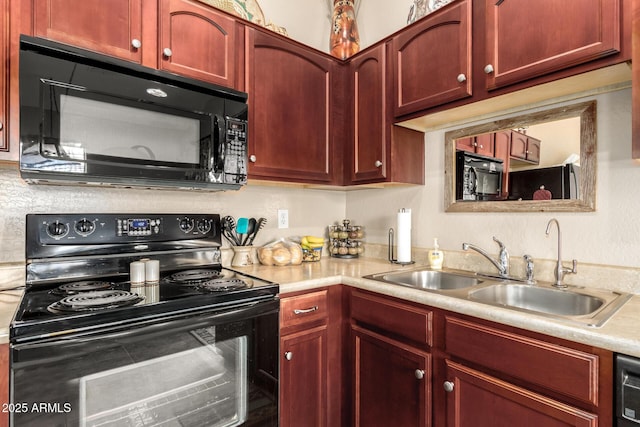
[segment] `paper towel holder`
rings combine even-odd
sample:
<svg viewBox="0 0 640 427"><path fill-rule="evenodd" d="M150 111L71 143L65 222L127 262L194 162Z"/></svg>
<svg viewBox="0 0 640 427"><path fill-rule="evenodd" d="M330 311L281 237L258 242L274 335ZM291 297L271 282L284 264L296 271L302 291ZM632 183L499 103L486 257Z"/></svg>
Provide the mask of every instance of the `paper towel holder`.
<svg viewBox="0 0 640 427"><path fill-rule="evenodd" d="M388 235L388 245L389 243L388 252L388 260L392 263L403 265L410 265L415 263L415 261L402 262L397 260L395 257L393 248L394 246L394 229L390 227Z"/></svg>

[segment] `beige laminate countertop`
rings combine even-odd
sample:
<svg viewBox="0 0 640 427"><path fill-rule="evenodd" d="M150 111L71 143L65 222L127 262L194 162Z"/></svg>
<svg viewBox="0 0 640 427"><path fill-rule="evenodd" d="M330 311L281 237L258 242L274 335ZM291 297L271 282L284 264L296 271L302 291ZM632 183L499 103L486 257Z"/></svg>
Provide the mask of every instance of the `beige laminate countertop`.
<svg viewBox="0 0 640 427"><path fill-rule="evenodd" d="M433 292L428 292L397 285L388 284L362 278L366 275L394 270L418 268L419 264L403 267L382 260L366 258L356 259L340 259L323 257L322 261L287 267L268 267L259 265L238 269L241 272L279 283L281 295L331 285L342 284L383 294L492 321L634 356L640 358L640 295L634 296L601 327L595 328L555 320L539 315L535 315L451 297ZM8 342L9 325L21 296L22 290L0 291L0 343ZM0 288L7 288L6 284L11 282L11 287L20 286L19 272L0 269Z"/></svg>

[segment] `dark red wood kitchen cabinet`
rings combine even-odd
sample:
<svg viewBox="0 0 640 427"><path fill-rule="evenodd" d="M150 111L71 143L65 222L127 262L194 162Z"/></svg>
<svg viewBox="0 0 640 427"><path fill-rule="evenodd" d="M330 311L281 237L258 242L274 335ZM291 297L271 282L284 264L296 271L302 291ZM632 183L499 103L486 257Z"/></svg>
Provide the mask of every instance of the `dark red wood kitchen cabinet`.
<svg viewBox="0 0 640 427"><path fill-rule="evenodd" d="M158 68L196 79L239 89L243 89L244 53L244 26L234 19L200 2L189 0L161 0L159 4L158 23Z"/></svg>
<svg viewBox="0 0 640 427"><path fill-rule="evenodd" d="M343 160L334 150L333 134L345 120L332 114L332 105L341 83L338 77L344 75L338 70L341 66L337 61L315 50L273 34L247 27L248 48L246 65L248 77L249 109L249 132L248 153L250 158L249 179L331 184L335 178L334 166Z"/></svg>
<svg viewBox="0 0 640 427"><path fill-rule="evenodd" d="M0 151L9 151L9 145L8 118L9 114L9 90L10 86L9 75L9 51L10 45L9 30L9 0L0 0L0 64L3 64L0 68Z"/></svg>
<svg viewBox="0 0 640 427"><path fill-rule="evenodd" d="M135 62L142 63L143 39L143 3L150 3L142 0L111 0L107 3L101 0L49 0L33 2L33 21L34 35L72 45ZM154 21L144 23L155 27Z"/></svg>
<svg viewBox="0 0 640 427"><path fill-rule="evenodd" d="M388 61L388 44L381 44L358 56L349 64L350 88L352 94L348 99L351 103L351 112L353 119L353 132L346 157L348 165L345 169L350 172L345 178L347 184L356 184L386 182L414 184L424 184L424 133L394 126L391 117L390 91L388 87L390 68Z"/></svg>
<svg viewBox="0 0 640 427"><path fill-rule="evenodd" d="M586 0L578 2L549 0L543 0L532 2L485 0L486 58L484 65L486 76L486 87L491 90L578 65L594 60L618 53L621 48L621 0Z"/></svg>
<svg viewBox="0 0 640 427"><path fill-rule="evenodd" d="M342 290L341 285L283 296L281 300L280 321L281 334L280 343L280 425L284 427L310 426L336 426L343 425L342 403L344 397L342 351L343 330L342 321Z"/></svg>
<svg viewBox="0 0 640 427"><path fill-rule="evenodd" d="M541 141L537 139L517 131L511 131L511 140L510 157L515 160L517 160L532 164L539 164L540 158Z"/></svg>
<svg viewBox="0 0 640 427"><path fill-rule="evenodd" d="M34 35L73 45L141 64L228 87L243 88L243 41L243 26L233 18L205 4L192 0L162 0L155 2L136 0L111 0L107 3L100 0L51 0L34 2L33 17Z"/></svg>
<svg viewBox="0 0 640 427"><path fill-rule="evenodd" d="M508 426L583 427L596 427L600 425L597 415L543 396L457 363L447 361L447 381L444 386L450 391L447 398L447 427L485 427Z"/></svg>
<svg viewBox="0 0 640 427"><path fill-rule="evenodd" d="M445 402L446 426L453 427L511 425L525 425L522 420L528 420L526 425L599 427L612 426L613 354L608 351L522 331L517 329L472 318L446 314L444 318L444 332L443 351L446 356L442 366L443 377L438 376L439 384L434 384L434 389Z"/></svg>
<svg viewBox="0 0 640 427"><path fill-rule="evenodd" d="M460 150L492 157L494 156L494 133L489 133L470 137L461 138L456 140L456 149Z"/></svg>
<svg viewBox="0 0 640 427"><path fill-rule="evenodd" d="M431 426L432 418L431 407L432 357L428 349L432 341L432 313L428 309L393 299L357 290L351 290L351 337L353 404L353 425L359 427L396 425L401 426Z"/></svg>
<svg viewBox="0 0 640 427"><path fill-rule="evenodd" d="M393 91L394 95L393 108L396 117L426 109L449 102L471 96L472 92L471 70L472 64L471 21L471 3L466 0L459 0L428 16L395 35L392 40L393 52Z"/></svg>
<svg viewBox="0 0 640 427"><path fill-rule="evenodd" d="M632 67L632 159L640 159L640 67ZM640 64L640 0L632 0L632 63Z"/></svg>

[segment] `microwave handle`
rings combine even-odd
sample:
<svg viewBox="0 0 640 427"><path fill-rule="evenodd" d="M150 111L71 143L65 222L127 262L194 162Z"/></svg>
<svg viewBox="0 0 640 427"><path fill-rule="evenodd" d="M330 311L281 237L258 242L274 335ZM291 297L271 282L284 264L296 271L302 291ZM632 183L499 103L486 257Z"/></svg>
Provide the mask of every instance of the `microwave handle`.
<svg viewBox="0 0 640 427"><path fill-rule="evenodd" d="M216 131L214 143L214 149L216 152L215 160L214 171L219 172L224 172L225 157L226 149L226 126L224 118L220 115L216 115L214 116Z"/></svg>

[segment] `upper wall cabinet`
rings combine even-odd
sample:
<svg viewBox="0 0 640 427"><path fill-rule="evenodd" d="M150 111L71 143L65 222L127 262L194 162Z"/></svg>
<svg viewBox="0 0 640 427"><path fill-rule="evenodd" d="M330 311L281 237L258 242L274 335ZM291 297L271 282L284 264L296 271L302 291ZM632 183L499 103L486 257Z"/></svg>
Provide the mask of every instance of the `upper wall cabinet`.
<svg viewBox="0 0 640 427"><path fill-rule="evenodd" d="M34 35L40 37L54 40L135 62L142 63L142 6L143 0L110 0L108 4L101 0L50 0L33 2L34 11L33 18Z"/></svg>
<svg viewBox="0 0 640 427"><path fill-rule="evenodd" d="M566 1L548 0L524 1L505 0L501 1L485 0L486 25L486 59L484 71L487 75L487 88L491 90L580 64L619 52L621 35L620 19L621 11L621 0L594 0Z"/></svg>
<svg viewBox="0 0 640 427"><path fill-rule="evenodd" d="M351 95L344 102L351 102L352 128L351 142L346 144L345 178L346 184L389 183L416 184L424 184L424 133L394 126L391 117L388 82L389 69L387 44L380 44L356 57L349 65L350 82L349 86Z"/></svg>
<svg viewBox="0 0 640 427"><path fill-rule="evenodd" d="M73 45L167 71L209 82L239 89L243 88L242 75L243 45L242 26L232 18L196 1L188 0L161 0L157 2L144 2L140 0L110 0L107 5L103 0L51 0L34 2L34 35Z"/></svg>
<svg viewBox="0 0 640 427"><path fill-rule="evenodd" d="M471 38L471 6L469 0L460 0L425 18L396 35L392 40L394 65L393 70L394 111L396 117L466 97L472 95L471 72L471 55L472 51Z"/></svg>
<svg viewBox="0 0 640 427"><path fill-rule="evenodd" d="M249 28L247 32L248 44L247 60L249 105L249 178L256 179L327 184L333 183L335 162L343 160L334 156L332 133L340 121L332 119L332 101L339 84L335 68L341 66L328 56L275 35Z"/></svg>
<svg viewBox="0 0 640 427"><path fill-rule="evenodd" d="M241 75L243 56L243 27L236 20L200 3L186 0L161 0L159 15L159 51L158 68L190 77L230 87L241 88Z"/></svg>

